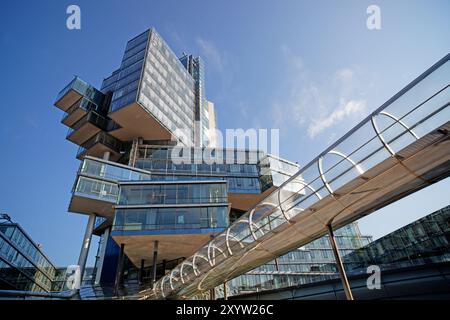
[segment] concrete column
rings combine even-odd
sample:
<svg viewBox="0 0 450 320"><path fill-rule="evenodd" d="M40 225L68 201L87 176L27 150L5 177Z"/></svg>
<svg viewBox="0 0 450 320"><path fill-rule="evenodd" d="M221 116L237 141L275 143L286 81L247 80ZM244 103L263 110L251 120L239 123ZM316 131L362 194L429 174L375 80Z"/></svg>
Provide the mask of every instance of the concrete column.
<svg viewBox="0 0 450 320"><path fill-rule="evenodd" d="M157 263L158 247L158 241L154 241L153 259L152 266L152 271L153 275L152 276L152 280L151 287L153 288L154 285L156 281L157 272L156 267Z"/></svg>
<svg viewBox="0 0 450 320"><path fill-rule="evenodd" d="M278 258L276 258L274 259L275 263L276 271L280 271L279 267L279 263Z"/></svg>
<svg viewBox="0 0 450 320"><path fill-rule="evenodd" d="M167 267L167 260L164 259L162 262L162 266L163 274L165 274Z"/></svg>
<svg viewBox="0 0 450 320"><path fill-rule="evenodd" d="M104 232L100 250L99 255L99 260L98 260L96 273L95 284L99 284L100 283L102 270L105 256L107 244L110 233L110 228L107 228Z"/></svg>
<svg viewBox="0 0 450 320"><path fill-rule="evenodd" d="M78 261L78 264L80 268L80 282L82 282L89 251L95 221L96 215L92 213L89 217L86 228L80 253Z"/></svg>
<svg viewBox="0 0 450 320"><path fill-rule="evenodd" d="M120 251L119 256L116 273L115 286L115 293L117 296L119 286L122 282L123 274L124 252L125 244L121 244L120 247Z"/></svg>
<svg viewBox="0 0 450 320"><path fill-rule="evenodd" d="M145 265L145 260L143 259L141 259L141 264L139 272L139 284L142 284L143 282L143 276Z"/></svg>
<svg viewBox="0 0 450 320"><path fill-rule="evenodd" d="M341 257L338 248L334 235L332 227L331 224L327 225L330 242L332 246L333 251L336 262L336 265L339 271L340 276L341 280L347 300L354 300L353 297L350 285L349 284L347 277Z"/></svg>
<svg viewBox="0 0 450 320"><path fill-rule="evenodd" d="M130 152L129 161L128 165L130 166L134 166L135 164L136 157L138 152L139 143L139 139L133 139L132 144L132 146Z"/></svg>
<svg viewBox="0 0 450 320"><path fill-rule="evenodd" d="M227 286L227 282L225 281L223 284L224 300L228 300Z"/></svg>

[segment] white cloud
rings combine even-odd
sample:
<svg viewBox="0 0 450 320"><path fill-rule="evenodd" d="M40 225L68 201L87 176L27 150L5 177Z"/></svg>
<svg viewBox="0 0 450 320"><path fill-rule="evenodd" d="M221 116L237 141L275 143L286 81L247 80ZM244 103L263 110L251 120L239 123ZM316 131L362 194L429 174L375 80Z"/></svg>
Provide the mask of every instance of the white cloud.
<svg viewBox="0 0 450 320"><path fill-rule="evenodd" d="M365 109L367 104L367 100L350 100L330 114L321 118L316 119L312 119L312 123L308 126L308 133L309 137L314 138L318 134L331 127L337 123L354 114L362 113Z"/></svg>
<svg viewBox="0 0 450 320"><path fill-rule="evenodd" d="M199 48L201 52L201 54L209 64L210 65L216 68L220 71L224 70L226 62L225 58L224 57L217 48L214 43L211 42L199 37L196 41Z"/></svg>
<svg viewBox="0 0 450 320"><path fill-rule="evenodd" d="M313 139L325 132L328 137L336 135L336 131L346 129L362 119L367 110L367 98L363 91L368 84L367 75L362 73L358 67L349 67L341 68L328 75L322 75L315 72L313 73L308 69L307 65L300 56L295 54L286 46L282 46L281 50L283 54L286 70L286 75L279 98L272 103L272 117L277 127L297 133L302 129L306 131L309 138Z"/></svg>

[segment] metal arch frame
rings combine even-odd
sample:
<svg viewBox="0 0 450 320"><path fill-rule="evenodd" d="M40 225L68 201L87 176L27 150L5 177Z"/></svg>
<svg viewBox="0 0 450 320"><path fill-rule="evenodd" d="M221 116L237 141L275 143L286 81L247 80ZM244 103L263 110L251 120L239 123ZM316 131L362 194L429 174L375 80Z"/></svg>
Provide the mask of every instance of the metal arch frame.
<svg viewBox="0 0 450 320"><path fill-rule="evenodd" d="M210 263L210 262L208 258L198 253L195 253L192 260L192 264L194 269L194 273L197 277L198 275L195 270L199 271L198 270L198 268L195 264L195 260L197 257L202 259L207 262Z"/></svg>
<svg viewBox="0 0 450 320"><path fill-rule="evenodd" d="M231 229L234 224L233 225L228 228L227 227L226 236L226 242L227 248L231 257L233 255L233 253L230 246L229 241ZM240 244L241 248L242 248L246 247L243 245L241 240L239 239L234 235L232 235L233 239ZM237 221L236 224L241 222Z"/></svg>
<svg viewBox="0 0 450 320"><path fill-rule="evenodd" d="M278 201L278 205L281 211L283 216L287 223L288 221L289 225L291 222L281 203L281 198L280 198L282 189L279 189L277 195ZM304 185L303 190L305 187Z"/></svg>
<svg viewBox="0 0 450 320"><path fill-rule="evenodd" d="M303 187L299 192L302 190L304 190L305 188L309 189L320 201L322 198L322 196L310 185L302 181L298 181L299 183L303 185ZM288 220L287 216L284 211L280 198L281 190L279 190L278 193L278 199L280 210L282 211L283 215L289 224L290 223L291 223L290 219ZM305 210L303 208L299 208L303 211ZM291 206L291 208L289 210L293 208Z"/></svg>
<svg viewBox="0 0 450 320"><path fill-rule="evenodd" d="M379 140L392 156L396 154L394 151L385 140L379 129L375 119L376 116L383 115L388 117L395 121L395 122L399 124L405 129L417 140L419 139L418 135L405 123L399 118L385 111L382 111L377 114L372 115L371 118L371 123L374 130Z"/></svg>
<svg viewBox="0 0 450 320"><path fill-rule="evenodd" d="M325 175L323 171L323 161L324 157L328 154L331 154L336 155L346 160L357 170L360 175L364 174L364 171L359 164L358 164L348 156L336 150L331 150L324 155L319 158L317 164L318 162L318 168L320 176L321 179L324 185L331 195L332 194L334 193L331 187L327 181L325 177Z"/></svg>
<svg viewBox="0 0 450 320"><path fill-rule="evenodd" d="M183 275L183 270L184 266L191 266L192 270L193 268L194 274L195 276L196 274L196 270L192 263L185 261L181 264L180 271L180 275L182 283L184 284L185 282Z"/></svg>
<svg viewBox="0 0 450 320"><path fill-rule="evenodd" d="M248 224L248 227L252 236L252 239L253 237L254 241L258 241L258 237L257 239L256 234L254 231L252 227L252 225L256 227L258 232L259 230L262 234L262 237L265 233L252 221L251 221L250 217L254 211L256 209L253 209L249 216L249 219L240 220L236 222L236 225L240 223Z"/></svg>
<svg viewBox="0 0 450 320"><path fill-rule="evenodd" d="M214 240L211 240L209 244L208 245L207 254L208 252L208 258L212 267L215 265L215 255L212 259L211 256L211 249L215 250L216 248L226 259L227 257L227 256L223 250L217 246L215 245Z"/></svg>
<svg viewBox="0 0 450 320"><path fill-rule="evenodd" d="M277 208L277 206L267 202L263 202L257 207L253 208L250 213L248 219L248 223L251 234L255 241L257 241L257 238L255 233L253 230L252 225L256 226L259 232L260 231L264 236L264 232L253 222L253 216L257 208L264 206L271 206L270 210L271 209ZM242 221L245 222L246 220Z"/></svg>
<svg viewBox="0 0 450 320"><path fill-rule="evenodd" d="M169 279L169 283L172 291L173 289L174 291L173 282L173 275L177 270L176 268L174 269L170 272Z"/></svg>
<svg viewBox="0 0 450 320"><path fill-rule="evenodd" d="M168 277L167 275L163 277L161 281L160 287L161 291L161 294L163 298L166 298L166 296L164 292L164 285L165 281Z"/></svg>
<svg viewBox="0 0 450 320"><path fill-rule="evenodd" d="M225 237L225 245L227 246L227 250L231 257L233 254L231 250L231 248L229 245L229 240L228 240L230 236L230 231L229 233L230 228L231 227L227 228L227 232L225 234L223 233L218 235L215 239L216 240L220 238L221 237ZM240 244L241 248L244 248L244 246L241 242L236 236L232 235L231 234L231 238L235 239L234 240Z"/></svg>

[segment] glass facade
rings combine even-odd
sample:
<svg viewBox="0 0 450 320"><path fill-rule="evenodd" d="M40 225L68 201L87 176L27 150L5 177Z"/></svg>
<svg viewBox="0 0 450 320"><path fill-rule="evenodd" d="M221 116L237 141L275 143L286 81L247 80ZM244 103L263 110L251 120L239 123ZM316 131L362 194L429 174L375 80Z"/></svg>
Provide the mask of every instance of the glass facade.
<svg viewBox="0 0 450 320"><path fill-rule="evenodd" d="M101 88L101 91L105 94L109 93L114 91L117 80L119 76L120 70L119 68L118 70L116 70L108 77L103 80Z"/></svg>
<svg viewBox="0 0 450 320"><path fill-rule="evenodd" d="M280 186L286 181L300 170L299 165L280 158L276 157L272 155L267 155L259 161L258 165L260 178L262 186L262 190L266 190L272 186ZM303 180L301 178L295 179L300 182ZM298 192L298 189L290 191Z"/></svg>
<svg viewBox="0 0 450 320"><path fill-rule="evenodd" d="M193 207L171 208L154 208L132 209L117 209L113 226L113 231L135 231L146 230L150 231L159 230L190 229L194 229L196 233L203 229L227 228L228 224L228 206L208 206L206 207Z"/></svg>
<svg viewBox="0 0 450 320"><path fill-rule="evenodd" d="M167 171L167 167L163 168L154 166L153 162L148 161L150 169L146 168L142 170L118 164L107 163L90 157L84 159L79 171L79 175L96 180L99 178L107 180L111 183L121 181L169 181L224 180L227 182L228 193L247 193L252 194L261 192L260 178L258 176L256 165L224 165L221 167L223 171L212 174L210 165L183 165L185 170L179 170ZM75 190L80 193L82 186L85 191L87 186L83 185ZM201 171L196 170L204 168L208 166L207 170ZM245 173L237 173L242 171L248 171Z"/></svg>
<svg viewBox="0 0 450 320"><path fill-rule="evenodd" d="M52 291L52 282L56 275L57 270L53 265L41 251L39 247L28 237L19 225L11 223L0 224L0 289L17 290L41 292Z"/></svg>
<svg viewBox="0 0 450 320"><path fill-rule="evenodd" d="M70 136L73 134L82 127L87 124L91 124L101 129L106 129L106 128L108 124L108 120L104 117L94 111L90 111L73 125L68 129L67 138L70 139ZM85 136L85 141L92 137L89 136Z"/></svg>
<svg viewBox="0 0 450 320"><path fill-rule="evenodd" d="M63 115L62 122L75 112L77 109L81 109L87 112L92 111L101 112L101 105L97 104L85 97L82 97L82 98L73 104Z"/></svg>
<svg viewBox="0 0 450 320"><path fill-rule="evenodd" d="M119 190L117 183L88 178L83 176L79 176L75 187L73 193L74 196L79 196L97 200L114 203L118 202Z"/></svg>
<svg viewBox="0 0 450 320"><path fill-rule="evenodd" d="M220 174L246 176L244 175L254 176L258 176L258 159L265 157L263 152L243 150L219 149L198 148L186 149L176 149L172 147L159 147L140 145L135 164L136 167L148 170L157 170L161 172L183 172L195 174L208 174L206 175Z"/></svg>
<svg viewBox="0 0 450 320"><path fill-rule="evenodd" d="M70 91L72 90L76 92L98 105L102 104L104 97L102 93L78 77L75 77L66 87L59 92L55 101L59 101L63 97Z"/></svg>
<svg viewBox="0 0 450 320"><path fill-rule="evenodd" d="M258 164L209 164L203 163L195 164L173 164L170 155L172 150L168 147L141 147L138 152L139 157L136 161L136 168L88 157L84 159L80 167L77 180L74 189L74 195L116 203L118 199L119 188L118 183L122 181L192 181L191 185L195 186L194 181L224 180L227 182L227 193L257 194L274 185L275 182L281 183L289 178L292 172L296 172L297 166L288 162L284 163L277 159L271 158L271 163L282 163L283 167L279 164L270 166L264 165L269 161L267 156ZM170 200L170 195L164 195L166 191L161 191L162 197ZM243 151L243 155L249 158L249 152ZM237 153L233 153L233 157L238 157ZM123 185L124 191L128 188ZM220 151L225 153L225 149Z"/></svg>
<svg viewBox="0 0 450 320"><path fill-rule="evenodd" d="M203 204L218 203L227 204L228 200L227 194L227 190L225 181L217 182L203 181L199 184L198 181L192 181L188 183L161 183L141 184L143 183L120 184L120 196L119 205L162 205L185 204Z"/></svg>
<svg viewBox="0 0 450 320"><path fill-rule="evenodd" d="M123 57L120 69L118 70L105 80L102 86L102 91L113 91L112 102L111 100L110 111L111 113L136 101L145 55L149 37L149 30L148 30L128 42Z"/></svg>
<svg viewBox="0 0 450 320"><path fill-rule="evenodd" d="M77 158L81 160L81 157L85 155L88 151L96 145L100 144L107 147L114 152L120 153L122 149L126 146L118 140L112 136L103 131L102 131L97 134L83 143L79 148L77 154Z"/></svg>
<svg viewBox="0 0 450 320"><path fill-rule="evenodd" d="M118 181L128 181L151 180L151 174L136 170L131 167L126 167L119 164L115 164L104 162L100 160L95 160L90 158L86 158L82 163L79 170L79 174L97 178L101 178L109 180Z"/></svg>
<svg viewBox="0 0 450 320"><path fill-rule="evenodd" d="M359 249L351 253L344 257L344 261L348 267L349 272L355 273L364 272L369 265L378 265L382 270L395 269L405 267L450 261L450 205L391 233L373 242L369 245Z"/></svg>
<svg viewBox="0 0 450 320"><path fill-rule="evenodd" d="M180 59L180 61L186 69L192 76L195 82L195 136L194 138L195 146L208 146L210 142L209 123L209 109L205 94L205 73L203 60L199 57L195 57L185 54Z"/></svg>
<svg viewBox="0 0 450 320"><path fill-rule="evenodd" d="M186 229L226 228L228 224L228 205L227 190L225 181L193 181L181 183L158 183L152 182L120 184L120 197L116 210L113 231L159 230Z"/></svg>
<svg viewBox="0 0 450 320"><path fill-rule="evenodd" d="M184 145L193 145L194 141L195 86L195 81L162 38L161 38L153 28L151 31L149 48L145 59L145 63L138 100L138 102L160 122L174 134Z"/></svg>
<svg viewBox="0 0 450 320"><path fill-rule="evenodd" d="M258 164L258 159L265 157L263 152L244 150L218 149L194 148L190 149L188 154L179 153L174 164L172 152L176 150L169 147L164 148L160 147L148 146L139 146L138 155L135 163L135 167L161 174L160 178L177 180L185 178L190 179L203 179L207 177L221 177L227 180L228 184L228 191L231 193L262 193L260 172ZM270 184L273 179L268 179Z"/></svg>

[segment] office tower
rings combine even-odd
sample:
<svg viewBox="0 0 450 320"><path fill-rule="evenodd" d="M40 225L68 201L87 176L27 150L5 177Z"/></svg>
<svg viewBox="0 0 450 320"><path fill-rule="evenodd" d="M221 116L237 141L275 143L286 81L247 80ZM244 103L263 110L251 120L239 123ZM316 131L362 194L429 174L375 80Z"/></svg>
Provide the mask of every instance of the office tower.
<svg viewBox="0 0 450 320"><path fill-rule="evenodd" d="M54 281L57 274L57 269L43 252L41 246L35 243L19 224L13 222L9 219L0 219L0 290L32 291L35 292L47 292L52 291Z"/></svg>

